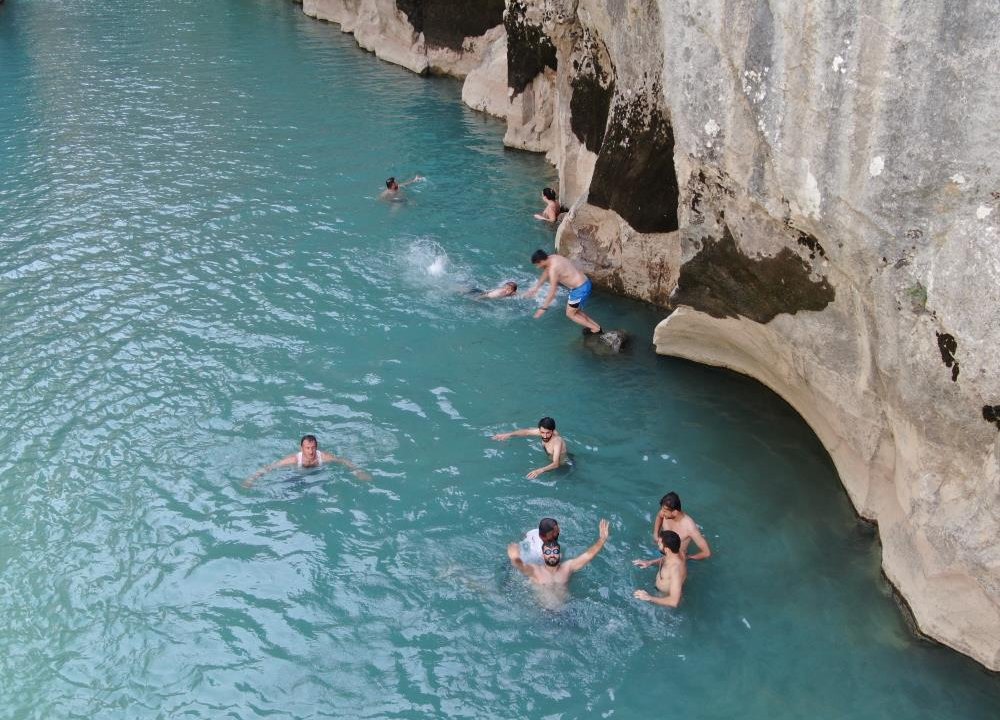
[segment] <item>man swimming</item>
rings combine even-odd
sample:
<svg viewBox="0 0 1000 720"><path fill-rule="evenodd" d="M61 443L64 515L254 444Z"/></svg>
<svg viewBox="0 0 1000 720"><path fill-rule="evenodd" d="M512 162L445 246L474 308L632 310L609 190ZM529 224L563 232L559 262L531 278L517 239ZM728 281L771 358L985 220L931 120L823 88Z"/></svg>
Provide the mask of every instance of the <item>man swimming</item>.
<svg viewBox="0 0 1000 720"><path fill-rule="evenodd" d="M652 596L646 590L634 590L634 598L659 605L677 608L682 599L683 587L687 574L686 563L680 551L681 547L681 540L678 534L669 530L664 530L659 534L658 543L663 557L656 560L634 560L633 564L641 568L646 568L652 565L660 565L655 583L662 596Z"/></svg>
<svg viewBox="0 0 1000 720"><path fill-rule="evenodd" d="M549 281L549 289L546 297L541 306L534 314L535 319L540 318L553 302L559 285L563 285L569 289L569 294L566 310L567 317L584 328L583 335L596 334L603 332L601 327L581 309L592 293L592 284L585 274L575 267L569 259L557 254L550 255L540 249L535 251L531 257L531 262L543 271L533 287L525 292L525 297L532 297L540 288L544 282Z"/></svg>
<svg viewBox="0 0 1000 720"><path fill-rule="evenodd" d="M244 487L250 487L255 480L267 473L279 468L286 467L311 468L320 467L325 463L338 463L350 469L359 480L372 480L371 475L359 468L347 459L319 450L316 436L307 433L300 441L300 450L262 468L244 481Z"/></svg>
<svg viewBox="0 0 1000 720"><path fill-rule="evenodd" d="M488 291L481 291L478 296L481 299L500 299L515 296L518 288L517 283L513 281L507 281L502 285Z"/></svg>
<svg viewBox="0 0 1000 720"><path fill-rule="evenodd" d="M681 501L676 492L669 492L660 499L660 509L654 521L653 528L653 540L657 543L662 530L669 530L675 532L681 539L681 556L686 560L702 560L711 557L711 548L703 536L696 522L688 515L682 511ZM687 551L689 545L693 540L700 551L694 555L688 556Z"/></svg>
<svg viewBox="0 0 1000 720"><path fill-rule="evenodd" d="M542 191L542 198L545 205L543 212L534 214L535 218L541 220L555 223L562 212L566 212L566 209L562 207L557 198L555 191L552 188L546 187Z"/></svg>
<svg viewBox="0 0 1000 720"><path fill-rule="evenodd" d="M527 532L522 542L522 546L527 545L527 552L521 556L526 563L540 564L543 559L542 548L545 543L558 542L560 531L558 523L555 519L546 517L541 519L537 528Z"/></svg>
<svg viewBox="0 0 1000 720"><path fill-rule="evenodd" d="M525 428L506 433L499 433L492 436L492 440L505 441L513 437L528 437L537 436L541 438L543 448L552 460L548 465L533 470L527 474L527 479L534 479L543 473L560 467L567 455L565 442L560 434L556 430L555 420L550 417L544 417L539 420L537 428Z"/></svg>
<svg viewBox="0 0 1000 720"><path fill-rule="evenodd" d="M520 557L520 546L516 543L511 543L507 549L508 556L513 567L529 578L539 592L539 598L545 606L553 609L562 605L568 597L568 583L573 574L589 564L605 545L609 535L609 522L605 519L601 519L599 525L599 538L594 544L578 557L562 562L560 545L555 541L544 543L542 547L543 565L526 564Z"/></svg>
<svg viewBox="0 0 1000 720"><path fill-rule="evenodd" d="M411 179L402 183L397 182L396 177L389 177L385 182L386 186L386 190L382 191L380 198L386 200L393 200L401 198L400 189L424 178L418 174Z"/></svg>

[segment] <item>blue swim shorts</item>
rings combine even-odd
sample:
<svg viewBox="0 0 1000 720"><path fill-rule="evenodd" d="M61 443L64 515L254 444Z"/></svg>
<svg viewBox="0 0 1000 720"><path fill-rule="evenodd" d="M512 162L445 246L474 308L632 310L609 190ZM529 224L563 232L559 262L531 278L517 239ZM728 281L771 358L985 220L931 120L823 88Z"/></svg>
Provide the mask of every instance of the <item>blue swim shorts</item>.
<svg viewBox="0 0 1000 720"><path fill-rule="evenodd" d="M570 290L567 303L569 307L578 308L582 306L592 293L592 281L588 278L583 284L574 289Z"/></svg>

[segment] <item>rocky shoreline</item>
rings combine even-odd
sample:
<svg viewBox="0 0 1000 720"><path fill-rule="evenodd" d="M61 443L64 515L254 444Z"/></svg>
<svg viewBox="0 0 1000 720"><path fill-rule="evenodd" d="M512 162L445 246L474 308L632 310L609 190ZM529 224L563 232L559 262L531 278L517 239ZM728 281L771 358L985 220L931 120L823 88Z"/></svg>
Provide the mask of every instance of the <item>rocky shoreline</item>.
<svg viewBox="0 0 1000 720"><path fill-rule="evenodd" d="M1000 330L1000 121L1000 40L988 29L1000 25L1000 6L981 0L956 6L941 0L922 0L903 11L891 2L826 4L777 0L651 2L598 0L302 0L306 15L337 23L377 56L421 74L446 74L462 79L465 103L507 121L506 146L545 153L558 170L562 202L571 207L557 234L557 245L606 289L672 310L652 333L656 351L738 371L771 387L802 415L829 452L857 512L879 527L885 575L909 605L918 631L967 654L992 670L1000 670L1000 380L997 365Z"/></svg>

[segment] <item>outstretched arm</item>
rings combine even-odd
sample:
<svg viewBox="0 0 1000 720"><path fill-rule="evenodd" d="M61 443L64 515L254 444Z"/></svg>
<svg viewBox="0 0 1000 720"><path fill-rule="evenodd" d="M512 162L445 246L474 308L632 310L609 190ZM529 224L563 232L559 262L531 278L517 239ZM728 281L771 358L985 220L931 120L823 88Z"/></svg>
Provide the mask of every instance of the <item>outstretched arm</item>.
<svg viewBox="0 0 1000 720"><path fill-rule="evenodd" d="M640 568L644 569L654 565L659 565L663 563L664 558L663 557L656 559L639 559L633 560L633 565Z"/></svg>
<svg viewBox="0 0 1000 720"><path fill-rule="evenodd" d="M505 433L500 433L493 435L491 439L501 441L505 441L513 437L519 437L540 436L540 432L538 428L524 428Z"/></svg>
<svg viewBox="0 0 1000 720"><path fill-rule="evenodd" d="M333 454L321 451L322 456L324 461L337 463L343 465L352 471L353 474L360 480L370 481L372 478L370 474L362 470L349 460L345 458L337 456Z"/></svg>
<svg viewBox="0 0 1000 720"><path fill-rule="evenodd" d="M256 471L253 475L249 476L243 483L244 487L248 487L252 486L254 482L262 476L274 470L282 467L295 466L297 463L297 454L291 454L275 462L265 466Z"/></svg>
<svg viewBox="0 0 1000 720"><path fill-rule="evenodd" d="M547 295L540 308L535 312L534 316L536 319L540 318L553 302L559 285L554 281L550 281Z"/></svg>
<svg viewBox="0 0 1000 720"><path fill-rule="evenodd" d="M513 567L526 576L531 577L532 573L520 557L520 546L516 543L510 543L507 548L507 553Z"/></svg>
<svg viewBox="0 0 1000 720"><path fill-rule="evenodd" d="M609 535L609 522L605 519L601 519L599 525L599 537L597 541L581 555L566 562L563 566L565 569L572 573L581 569L591 562L605 545Z"/></svg>
<svg viewBox="0 0 1000 720"><path fill-rule="evenodd" d="M549 274L548 268L544 268L535 284L528 290L524 294L525 297L533 297L548 278Z"/></svg>

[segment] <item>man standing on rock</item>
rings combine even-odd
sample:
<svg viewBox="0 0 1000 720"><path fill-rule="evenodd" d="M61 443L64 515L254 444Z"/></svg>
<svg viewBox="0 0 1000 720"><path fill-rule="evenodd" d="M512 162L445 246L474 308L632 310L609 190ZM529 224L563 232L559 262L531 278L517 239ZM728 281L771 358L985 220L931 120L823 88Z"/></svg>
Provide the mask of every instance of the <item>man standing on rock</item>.
<svg viewBox="0 0 1000 720"><path fill-rule="evenodd" d="M524 293L526 297L532 297L540 288L544 282L549 281L549 289L546 297L541 306L534 314L535 319L540 318L551 305L560 284L565 286L569 291L566 312L567 317L583 327L583 335L602 334L602 328L581 309L592 292L592 283L586 275L573 265L569 259L557 254L550 255L540 249L535 251L531 257L531 262L543 271L533 287Z"/></svg>

